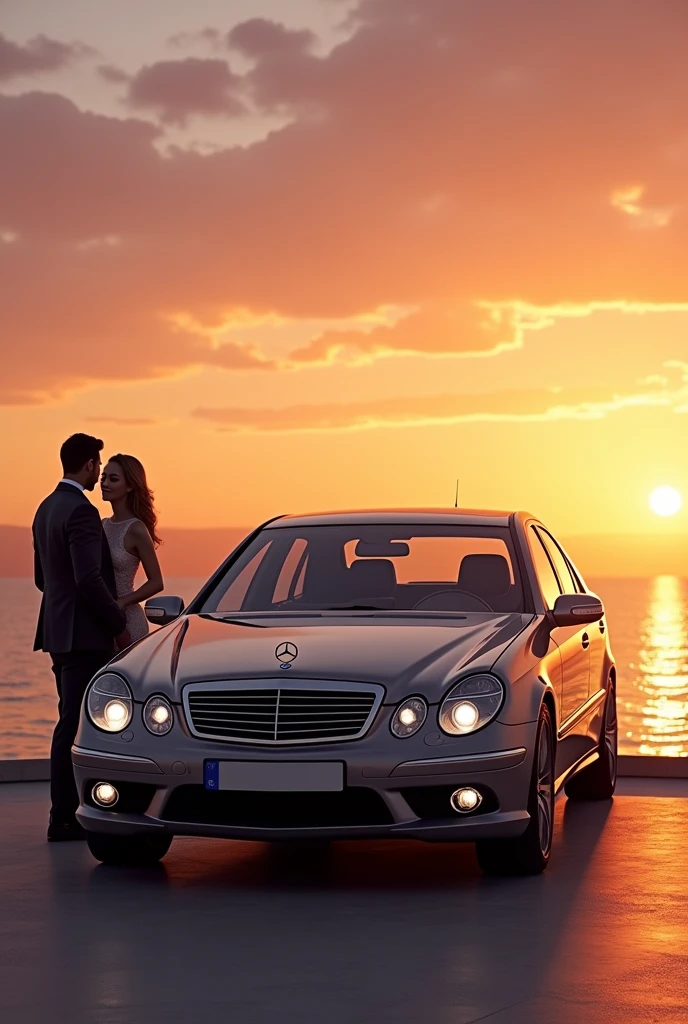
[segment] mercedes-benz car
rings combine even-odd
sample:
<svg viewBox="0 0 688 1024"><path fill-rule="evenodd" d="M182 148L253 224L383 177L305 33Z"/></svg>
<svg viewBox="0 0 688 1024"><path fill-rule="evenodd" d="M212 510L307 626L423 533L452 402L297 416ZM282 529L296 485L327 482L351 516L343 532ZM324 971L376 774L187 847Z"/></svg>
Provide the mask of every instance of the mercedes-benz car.
<svg viewBox="0 0 688 1024"><path fill-rule="evenodd" d="M72 760L81 800L78 815L94 857L106 863L144 863L162 859L176 835L275 841L390 838L476 843L479 865L488 874L541 873L550 859L555 795L563 786L571 800L603 800L614 794L617 756L616 674L602 605L551 532L525 512L428 510L350 512L280 517L263 524L242 542L185 608L181 598L165 596L147 602L147 618L161 627L120 654L93 678L86 695Z"/></svg>

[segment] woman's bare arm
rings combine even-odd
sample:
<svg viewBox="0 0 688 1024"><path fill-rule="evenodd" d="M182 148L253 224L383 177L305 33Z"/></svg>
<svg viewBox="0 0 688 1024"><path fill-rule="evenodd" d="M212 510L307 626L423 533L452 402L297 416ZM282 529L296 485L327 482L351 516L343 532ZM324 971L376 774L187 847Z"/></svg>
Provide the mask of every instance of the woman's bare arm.
<svg viewBox="0 0 688 1024"><path fill-rule="evenodd" d="M128 552L139 557L147 578L145 583L132 593L117 600L121 608L140 603L161 592L164 588L163 577L155 547L148 531L142 522L137 521L132 524L125 536L125 547Z"/></svg>

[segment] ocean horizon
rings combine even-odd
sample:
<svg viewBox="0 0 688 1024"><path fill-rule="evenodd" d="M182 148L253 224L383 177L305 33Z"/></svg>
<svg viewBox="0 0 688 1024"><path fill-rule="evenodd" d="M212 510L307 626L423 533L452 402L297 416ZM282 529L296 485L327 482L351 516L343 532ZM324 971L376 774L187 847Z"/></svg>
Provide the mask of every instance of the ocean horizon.
<svg viewBox="0 0 688 1024"><path fill-rule="evenodd" d="M589 585L604 601L612 647L617 662L620 753L653 756L688 756L688 579L669 575L637 578L591 578ZM40 597L31 579L23 577L0 577L0 759L37 758L48 757L51 733L56 719L56 693L48 655L32 652L34 632ZM165 592L181 594L188 602L200 588L206 577L169 577Z"/></svg>

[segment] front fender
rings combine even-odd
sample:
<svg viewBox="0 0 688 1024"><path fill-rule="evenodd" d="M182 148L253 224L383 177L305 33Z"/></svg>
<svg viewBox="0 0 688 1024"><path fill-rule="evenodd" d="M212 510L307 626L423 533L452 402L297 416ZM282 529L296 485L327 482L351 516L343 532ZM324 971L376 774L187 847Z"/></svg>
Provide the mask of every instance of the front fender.
<svg viewBox="0 0 688 1024"><path fill-rule="evenodd" d="M550 694L554 703L556 722L559 723L562 691L562 669L560 649L551 637L546 638L547 648L543 651L534 650L542 640L542 632L535 623L524 643L512 646L498 659L494 666L495 673L507 682L507 694L504 706L497 719L507 725L517 725L536 720L546 693Z"/></svg>

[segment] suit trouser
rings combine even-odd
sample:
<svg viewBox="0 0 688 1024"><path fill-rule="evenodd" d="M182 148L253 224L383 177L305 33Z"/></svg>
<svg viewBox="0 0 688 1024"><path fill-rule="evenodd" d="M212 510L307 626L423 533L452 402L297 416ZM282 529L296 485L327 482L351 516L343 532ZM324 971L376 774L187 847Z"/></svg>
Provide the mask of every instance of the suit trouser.
<svg viewBox="0 0 688 1024"><path fill-rule="evenodd" d="M71 749L76 736L84 693L93 675L113 657L111 651L77 651L51 655L53 672L56 680L58 697L58 720L52 738L50 757L51 761L51 819L55 821L68 821L72 819L79 804L79 800L72 767Z"/></svg>

